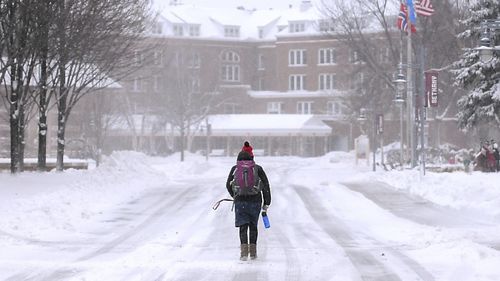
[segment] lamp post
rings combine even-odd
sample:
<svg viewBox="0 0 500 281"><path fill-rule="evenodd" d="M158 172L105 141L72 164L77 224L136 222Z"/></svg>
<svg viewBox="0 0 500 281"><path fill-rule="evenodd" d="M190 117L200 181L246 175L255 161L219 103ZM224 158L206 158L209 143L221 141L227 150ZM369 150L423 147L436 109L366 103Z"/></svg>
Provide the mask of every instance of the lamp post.
<svg viewBox="0 0 500 281"><path fill-rule="evenodd" d="M394 101L399 107L400 109L400 164L402 168L404 161L404 148L403 144L404 140L403 134L404 135L403 109L405 101L403 94L405 89L406 83L405 75L403 73L402 64L399 64L399 71L397 75L396 74L396 79L393 81L396 86L396 95Z"/></svg>
<svg viewBox="0 0 500 281"><path fill-rule="evenodd" d="M208 117L206 118L205 119L205 125L201 125L201 132L205 131L205 142L206 146L205 150L206 161L210 160L209 159L210 147L210 140L211 132L212 130L211 125L208 121Z"/></svg>
<svg viewBox="0 0 500 281"><path fill-rule="evenodd" d="M495 20L486 20L481 23L481 27L482 31L480 41L480 47L475 48L479 53L480 60L485 63L491 61L493 58L495 53L500 51L500 46L495 46L494 41L492 37L492 32L495 32L500 29L500 18Z"/></svg>
<svg viewBox="0 0 500 281"><path fill-rule="evenodd" d="M373 120L372 140L373 144L372 143L373 149L373 160L372 167L373 171L376 171L376 139L377 123L377 119L375 115L376 114L370 114L372 115L371 117ZM361 123L365 123L368 120L367 115L368 112L373 113L372 110L371 110L364 108L360 108L360 114L357 120L361 122Z"/></svg>

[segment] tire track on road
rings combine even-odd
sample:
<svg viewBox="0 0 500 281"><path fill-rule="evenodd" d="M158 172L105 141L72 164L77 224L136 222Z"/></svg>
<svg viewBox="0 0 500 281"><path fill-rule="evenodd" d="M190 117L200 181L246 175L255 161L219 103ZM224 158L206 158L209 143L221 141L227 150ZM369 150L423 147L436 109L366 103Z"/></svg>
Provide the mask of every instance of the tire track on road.
<svg viewBox="0 0 500 281"><path fill-rule="evenodd" d="M417 280L434 281L433 276L416 262L407 257L403 254L369 237L364 237L356 238L349 231L349 227L339 218L331 214L326 208L319 204L311 193L311 189L295 185L293 187L307 208L310 214L317 224L334 240L345 250L346 254L353 264L358 270L363 280L390 281L398 281L403 280L398 274L376 258L375 249L378 249L378 253L386 251L390 251L412 274L412 280ZM358 240L367 241L371 243L371 250L359 246Z"/></svg>

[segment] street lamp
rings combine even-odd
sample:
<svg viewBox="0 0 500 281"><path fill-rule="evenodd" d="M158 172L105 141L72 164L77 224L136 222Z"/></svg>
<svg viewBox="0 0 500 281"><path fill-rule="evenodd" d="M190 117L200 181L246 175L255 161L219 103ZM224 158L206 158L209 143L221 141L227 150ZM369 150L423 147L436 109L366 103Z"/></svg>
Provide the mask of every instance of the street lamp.
<svg viewBox="0 0 500 281"><path fill-rule="evenodd" d="M373 122L372 143L373 141L372 147L373 145L373 171L376 171L376 139L377 123L377 119L375 115L376 114L372 114ZM368 112L374 113L372 111L365 108L360 108L360 113L358 118L357 119L359 122L364 123L368 120L367 115Z"/></svg>
<svg viewBox="0 0 500 281"><path fill-rule="evenodd" d="M402 168L404 161L403 133L404 129L403 114L403 108L405 100L404 99L403 95L406 85L406 80L402 70L402 66L400 63L399 70L399 71L396 77L393 82L396 86L396 95L394 101L400 108L400 164Z"/></svg>
<svg viewBox="0 0 500 281"><path fill-rule="evenodd" d="M492 31L495 32L500 29L500 19L495 20L485 20L481 25L481 29L483 30L481 34L480 43L480 47L475 48L479 53L479 57L482 62L488 62L492 60L495 52L500 51L499 46L494 46L494 40L492 40Z"/></svg>

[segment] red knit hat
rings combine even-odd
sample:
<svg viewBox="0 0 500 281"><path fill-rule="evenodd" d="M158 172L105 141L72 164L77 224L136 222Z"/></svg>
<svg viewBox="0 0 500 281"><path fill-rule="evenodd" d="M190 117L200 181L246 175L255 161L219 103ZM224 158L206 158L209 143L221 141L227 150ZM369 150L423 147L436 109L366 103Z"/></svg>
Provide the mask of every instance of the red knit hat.
<svg viewBox="0 0 500 281"><path fill-rule="evenodd" d="M248 152L253 158L254 154L253 156L253 150L252 145L251 147L248 141L245 141L244 144L243 148L242 146L242 151Z"/></svg>

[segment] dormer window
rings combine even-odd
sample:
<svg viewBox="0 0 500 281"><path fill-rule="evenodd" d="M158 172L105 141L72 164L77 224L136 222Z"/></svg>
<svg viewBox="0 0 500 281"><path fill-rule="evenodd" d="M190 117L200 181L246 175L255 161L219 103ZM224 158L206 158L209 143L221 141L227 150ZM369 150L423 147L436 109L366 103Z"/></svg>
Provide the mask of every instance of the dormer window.
<svg viewBox="0 0 500 281"><path fill-rule="evenodd" d="M334 28L333 24L331 20L319 20L319 31L322 32L329 32L334 30Z"/></svg>
<svg viewBox="0 0 500 281"><path fill-rule="evenodd" d="M240 35L240 31L239 26L225 26L224 29L224 36L227 37L238 38Z"/></svg>
<svg viewBox="0 0 500 281"><path fill-rule="evenodd" d="M305 22L290 22L289 25L289 32L291 33L304 32L305 30L305 26L306 26Z"/></svg>
<svg viewBox="0 0 500 281"><path fill-rule="evenodd" d="M152 34L162 34L163 30L163 27L162 23L158 22L154 22L153 26L152 27Z"/></svg>
<svg viewBox="0 0 500 281"><path fill-rule="evenodd" d="M199 37L200 35L200 25L189 25L189 36L194 37Z"/></svg>
<svg viewBox="0 0 500 281"><path fill-rule="evenodd" d="M173 32L174 36L184 36L184 29L182 25L178 24L174 24L173 27Z"/></svg>
<svg viewBox="0 0 500 281"><path fill-rule="evenodd" d="M264 36L264 32L263 28L259 28L258 31L258 35L259 39L262 39Z"/></svg>

